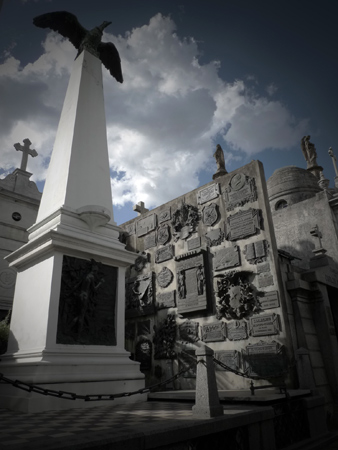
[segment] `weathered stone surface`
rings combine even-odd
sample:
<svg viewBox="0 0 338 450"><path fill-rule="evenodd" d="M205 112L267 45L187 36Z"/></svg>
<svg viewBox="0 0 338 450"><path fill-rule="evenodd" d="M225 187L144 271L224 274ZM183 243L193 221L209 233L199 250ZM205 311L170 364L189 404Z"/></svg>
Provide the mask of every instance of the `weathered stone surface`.
<svg viewBox="0 0 338 450"><path fill-rule="evenodd" d="M254 179L247 176L242 173L237 173L232 177L228 186L224 193L224 198L227 205L227 210L230 211L239 206L243 206L245 203L252 202L257 200L257 193Z"/></svg>
<svg viewBox="0 0 338 450"><path fill-rule="evenodd" d="M201 239L199 235L198 237L192 238L188 240L187 239L188 251L191 251L195 249L200 248L201 244Z"/></svg>
<svg viewBox="0 0 338 450"><path fill-rule="evenodd" d="M158 243L162 245L166 244L170 239L170 229L169 225L165 224L163 224L158 228L157 237Z"/></svg>
<svg viewBox="0 0 338 450"><path fill-rule="evenodd" d="M262 262L257 264L257 272L258 274L266 272L270 272L270 266L269 262Z"/></svg>
<svg viewBox="0 0 338 450"><path fill-rule="evenodd" d="M261 240L245 245L243 254L244 253L246 257L246 260L251 264L256 264L265 261L268 249L268 244L266 240Z"/></svg>
<svg viewBox="0 0 338 450"><path fill-rule="evenodd" d="M193 343L198 341L199 339L198 333L199 327L199 323L188 319L184 322L179 325L179 331L180 339L185 342L188 342Z"/></svg>
<svg viewBox="0 0 338 450"><path fill-rule="evenodd" d="M279 334L279 324L278 315L273 313L269 314L260 315L256 317L251 317L249 324L249 332L251 336L257 337L262 336Z"/></svg>
<svg viewBox="0 0 338 450"><path fill-rule="evenodd" d="M156 234L157 233L153 232L151 233L150 233L144 237L144 249L146 250L150 248L154 247L157 245L156 238Z"/></svg>
<svg viewBox="0 0 338 450"><path fill-rule="evenodd" d="M174 307L176 306L175 299L175 292L173 289L173 291L162 293L157 294L156 301L156 308L159 309L163 309L167 308Z"/></svg>
<svg viewBox="0 0 338 450"><path fill-rule="evenodd" d="M216 321L218 322L213 322L206 324L201 327L202 339L205 342L213 342L224 341L225 339L225 324L224 322Z"/></svg>
<svg viewBox="0 0 338 450"><path fill-rule="evenodd" d="M173 274L168 267L163 267L157 276L157 281L160 287L165 288L172 282L173 278Z"/></svg>
<svg viewBox="0 0 338 450"><path fill-rule="evenodd" d="M224 235L223 231L219 228L217 228L206 233L205 236L207 244L210 247L220 245L224 239Z"/></svg>
<svg viewBox="0 0 338 450"><path fill-rule="evenodd" d="M272 291L268 292L265 292L264 297L260 297L259 299L261 306L263 310L279 307L280 303L279 302L279 296L278 291Z"/></svg>
<svg viewBox="0 0 338 450"><path fill-rule="evenodd" d="M226 228L227 234L226 239L233 241L233 240L242 239L255 234L259 231L260 227L261 217L260 210L250 208L247 210L240 211L232 215L227 218L227 224Z"/></svg>
<svg viewBox="0 0 338 450"><path fill-rule="evenodd" d="M159 212L158 217L159 223L161 223L167 221L171 219L171 209L172 208L168 207Z"/></svg>
<svg viewBox="0 0 338 450"><path fill-rule="evenodd" d="M136 223L134 222L127 224L124 226L124 229L128 236L134 235L135 233L135 227Z"/></svg>
<svg viewBox="0 0 338 450"><path fill-rule="evenodd" d="M227 338L232 341L243 340L248 338L247 323L248 322L242 321L233 321L228 323L226 327L227 331Z"/></svg>
<svg viewBox="0 0 338 450"><path fill-rule="evenodd" d="M223 351L217 351L215 354L215 358L227 366L231 369L239 371L240 367L240 361L239 352L235 350L225 350ZM218 370L225 371L228 369L226 369L221 366L216 364L215 367Z"/></svg>
<svg viewBox="0 0 338 450"><path fill-rule="evenodd" d="M174 256L174 247L171 245L169 245L162 248L159 248L155 253L155 263L159 263L172 259Z"/></svg>
<svg viewBox="0 0 338 450"><path fill-rule="evenodd" d="M233 267L239 266L241 265L240 261L240 257L239 246L235 245L235 246L224 248L215 253L213 261L213 266L215 271L221 270Z"/></svg>
<svg viewBox="0 0 338 450"><path fill-rule="evenodd" d="M136 228L137 236L139 237L144 235L150 232L151 231L155 230L156 226L156 214L152 214L148 216L138 220L136 223Z"/></svg>
<svg viewBox="0 0 338 450"><path fill-rule="evenodd" d="M271 272L267 272L259 274L258 279L258 285L260 288L272 285L274 284L273 276Z"/></svg>
<svg viewBox="0 0 338 450"><path fill-rule="evenodd" d="M211 203L203 208L202 215L202 219L204 224L208 226L212 226L213 225L217 222L218 218L218 209L216 204L215 203Z"/></svg>
<svg viewBox="0 0 338 450"><path fill-rule="evenodd" d="M198 204L202 204L214 199L218 197L220 192L219 189L219 184L217 183L213 183L215 184L210 185L203 189L199 190L197 196L197 200Z"/></svg>
<svg viewBox="0 0 338 450"><path fill-rule="evenodd" d="M249 376L257 376L265 378L280 376L287 371L287 360L284 347L278 343L274 341L268 343L261 340L259 343L248 345L245 351L242 352L242 356L244 365L244 369Z"/></svg>
<svg viewBox="0 0 338 450"><path fill-rule="evenodd" d="M126 318L128 318L145 315L154 314L153 293L152 273L147 274L138 276L138 277L133 279L127 280L126 285Z"/></svg>

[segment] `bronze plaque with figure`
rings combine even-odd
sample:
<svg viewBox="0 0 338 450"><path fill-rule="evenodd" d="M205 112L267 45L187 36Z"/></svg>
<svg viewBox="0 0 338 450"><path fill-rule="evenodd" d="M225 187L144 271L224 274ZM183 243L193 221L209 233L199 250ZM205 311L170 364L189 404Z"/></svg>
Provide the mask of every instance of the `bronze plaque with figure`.
<svg viewBox="0 0 338 450"><path fill-rule="evenodd" d="M85 260L64 255L63 260L59 308L56 343L70 345L116 345L115 318L115 310L117 279L117 268L100 263L93 260Z"/></svg>

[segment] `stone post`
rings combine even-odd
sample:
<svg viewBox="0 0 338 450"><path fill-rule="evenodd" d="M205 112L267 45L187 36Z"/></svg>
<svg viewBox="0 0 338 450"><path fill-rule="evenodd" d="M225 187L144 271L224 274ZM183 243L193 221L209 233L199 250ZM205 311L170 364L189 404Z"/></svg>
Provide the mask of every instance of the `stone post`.
<svg viewBox="0 0 338 450"><path fill-rule="evenodd" d="M305 348L299 348L296 352L297 369L299 382L299 389L310 389L311 391L315 391L316 387L312 368L310 358L309 351Z"/></svg>
<svg viewBox="0 0 338 450"><path fill-rule="evenodd" d="M193 416L201 418L210 418L223 415L223 407L220 403L218 395L213 359L214 351L206 346L196 349L197 364L196 387L196 391L195 404L192 409Z"/></svg>

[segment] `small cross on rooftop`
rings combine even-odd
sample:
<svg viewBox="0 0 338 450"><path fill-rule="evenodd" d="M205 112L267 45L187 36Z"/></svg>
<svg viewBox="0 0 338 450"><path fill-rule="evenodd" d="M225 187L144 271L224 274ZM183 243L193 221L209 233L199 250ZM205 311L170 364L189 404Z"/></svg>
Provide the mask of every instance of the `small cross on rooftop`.
<svg viewBox="0 0 338 450"><path fill-rule="evenodd" d="M140 215L144 214L144 213L149 211L149 209L145 208L145 206L144 202L140 201L142 202L138 202L135 206L134 204L133 209L135 211Z"/></svg>
<svg viewBox="0 0 338 450"><path fill-rule="evenodd" d="M23 146L19 143L14 144L14 146L17 151L21 151L23 152L22 157L20 169L24 171L26 171L28 159L28 155L30 155L35 158L38 154L35 149L31 149L29 148L31 144L30 140L26 138L26 139L23 140L24 144Z"/></svg>

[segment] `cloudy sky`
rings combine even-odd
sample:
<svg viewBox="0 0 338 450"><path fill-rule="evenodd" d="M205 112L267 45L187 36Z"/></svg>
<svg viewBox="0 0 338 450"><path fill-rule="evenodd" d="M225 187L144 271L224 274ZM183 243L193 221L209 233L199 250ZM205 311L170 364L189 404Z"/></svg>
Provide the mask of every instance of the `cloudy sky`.
<svg viewBox="0 0 338 450"><path fill-rule="evenodd" d="M3 0L0 16L0 178L20 166L21 156L12 145L29 137L40 156L29 160L28 169L42 191L69 77L76 50L70 43L53 32L34 27L32 17L51 11L66 10L75 14L83 26L91 28L105 20L112 21L103 38L116 44L121 57L125 83L119 85L103 67L105 101L115 220L119 224L136 216L131 205L143 200L148 208L157 206L210 181L216 169L213 153L218 142L223 148L229 172L257 158L263 162L267 179L279 167L287 165L307 166L300 148L301 137L309 134L317 149L318 161L333 188L334 169L327 149L332 146L338 158L338 43L336 27L338 8L337 0L308 1L222 0L128 0L121 1L90 0Z"/></svg>

